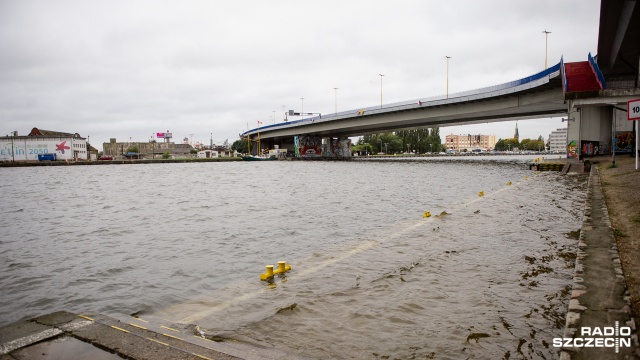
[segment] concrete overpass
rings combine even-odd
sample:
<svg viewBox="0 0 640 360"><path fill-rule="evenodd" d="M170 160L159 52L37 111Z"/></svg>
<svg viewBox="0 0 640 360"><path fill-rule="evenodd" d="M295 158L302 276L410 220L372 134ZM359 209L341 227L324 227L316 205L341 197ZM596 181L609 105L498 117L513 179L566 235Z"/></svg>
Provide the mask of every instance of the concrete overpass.
<svg viewBox="0 0 640 360"><path fill-rule="evenodd" d="M241 135L255 140L259 136L268 148L278 145L288 149L311 148L310 155L326 154L326 148L330 156L349 156L348 151L336 153L333 149L334 138L338 138L338 142L353 136L385 131L393 131L445 125L466 124L567 115L568 122L567 156L581 158L588 155L635 151L628 138L637 136L631 122L626 120L626 101L640 98L640 41L640 7L635 0L609 0L601 2L598 47L598 56L588 55L588 61L566 64L562 61L549 69L525 78L503 84L442 97L419 99L376 107L362 108L252 129ZM323 138L329 138L330 147L322 147Z"/></svg>
<svg viewBox="0 0 640 360"><path fill-rule="evenodd" d="M371 133L447 125L479 123L567 115L567 107L564 102L562 82L560 74L560 62L554 66L546 70L528 77L503 84L450 95L447 97L425 98L373 107L354 109L333 114L326 114L305 119L264 126L250 130L241 135L256 138L259 132L262 141L276 144L290 142L286 140L301 135L310 135L324 137L350 137Z"/></svg>

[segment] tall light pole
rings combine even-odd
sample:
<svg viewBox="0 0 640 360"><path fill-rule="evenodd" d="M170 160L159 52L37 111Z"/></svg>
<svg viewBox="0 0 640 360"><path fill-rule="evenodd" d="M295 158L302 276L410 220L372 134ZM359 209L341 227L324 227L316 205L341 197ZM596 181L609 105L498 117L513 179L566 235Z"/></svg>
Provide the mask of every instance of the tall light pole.
<svg viewBox="0 0 640 360"><path fill-rule="evenodd" d="M547 68L547 59L548 41L548 34L552 33L550 32L545 29L543 32L545 35L545 60L544 65L545 71Z"/></svg>
<svg viewBox="0 0 640 360"><path fill-rule="evenodd" d="M286 118L285 105L282 105L283 117L283 121L286 121Z"/></svg>
<svg viewBox="0 0 640 360"><path fill-rule="evenodd" d="M448 67L450 56L445 56L446 60L446 97L448 100L448 71L449 65Z"/></svg>
<svg viewBox="0 0 640 360"><path fill-rule="evenodd" d="M334 101L335 113L337 116L337 91L339 88L335 87L337 88L333 88L334 90Z"/></svg>
<svg viewBox="0 0 640 360"><path fill-rule="evenodd" d="M11 152L12 158L12 162L15 162L15 154L14 141L15 133L13 130L11 133L11 144L12 148Z"/></svg>
<svg viewBox="0 0 640 360"><path fill-rule="evenodd" d="M382 110L382 77L386 75L383 74L379 74L380 78L380 107Z"/></svg>
<svg viewBox="0 0 640 360"><path fill-rule="evenodd" d="M303 118L304 113L303 111L304 97L300 98L301 100L302 105L301 106L301 111L300 116L301 114L301 121Z"/></svg>

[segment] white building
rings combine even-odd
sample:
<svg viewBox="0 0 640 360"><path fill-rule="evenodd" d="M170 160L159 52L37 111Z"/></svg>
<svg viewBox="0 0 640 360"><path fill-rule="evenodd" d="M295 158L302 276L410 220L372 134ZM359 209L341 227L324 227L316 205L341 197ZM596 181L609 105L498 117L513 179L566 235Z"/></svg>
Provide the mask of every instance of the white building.
<svg viewBox="0 0 640 360"><path fill-rule="evenodd" d="M197 154L197 158L217 158L219 155L217 151L207 150L202 150L204 151L199 151Z"/></svg>
<svg viewBox="0 0 640 360"><path fill-rule="evenodd" d="M551 132L548 140L549 146L549 150L552 152L566 153L567 149L567 128L562 128Z"/></svg>
<svg viewBox="0 0 640 360"><path fill-rule="evenodd" d="M87 138L82 138L78 133L67 133L44 130L33 128L29 134L25 136L19 136L16 131L11 135L0 137L0 161L38 161L38 155L49 154L56 154L56 160L88 160Z"/></svg>

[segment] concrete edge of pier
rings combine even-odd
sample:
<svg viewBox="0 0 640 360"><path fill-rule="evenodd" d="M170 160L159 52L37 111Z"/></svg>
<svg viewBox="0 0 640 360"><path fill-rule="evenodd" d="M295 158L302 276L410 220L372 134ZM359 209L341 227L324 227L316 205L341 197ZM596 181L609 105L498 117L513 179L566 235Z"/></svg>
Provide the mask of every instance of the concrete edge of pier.
<svg viewBox="0 0 640 360"><path fill-rule="evenodd" d="M217 342L163 325L155 325L140 319L133 318L123 321L100 314L77 314L61 311L31 319L20 321L0 328L0 360L31 359L41 358L45 351L52 351L55 346L57 353L63 352L65 358L73 358L77 357L101 359L105 358L146 359L164 360L175 359L218 359L222 360L243 359L299 359L299 357L273 349L235 341ZM81 355L77 344L80 340L83 346Z"/></svg>
<svg viewBox="0 0 640 360"><path fill-rule="evenodd" d="M563 337L573 339L599 336L586 336L581 333L583 328L612 328L617 324L621 327L629 327L633 330L626 340L632 342L630 347L620 346L617 353L615 349L610 347L583 347L579 346L561 347L560 360L581 359L640 359L640 347L638 340L636 323L631 314L630 297L626 284L615 239L603 193L598 169L595 165L590 170L582 224L580 232L572 288Z"/></svg>

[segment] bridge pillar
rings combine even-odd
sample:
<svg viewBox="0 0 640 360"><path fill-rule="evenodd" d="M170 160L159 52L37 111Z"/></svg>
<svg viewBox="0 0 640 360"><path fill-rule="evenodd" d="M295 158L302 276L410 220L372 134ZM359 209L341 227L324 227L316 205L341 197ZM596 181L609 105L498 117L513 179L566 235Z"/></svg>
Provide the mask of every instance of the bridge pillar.
<svg viewBox="0 0 640 360"><path fill-rule="evenodd" d="M583 106L576 109L571 109L569 116L567 136L568 150L568 157L578 157L582 159L589 156L611 154L612 150L618 153L623 152L632 152L631 145L629 145L627 139L632 138L633 130L626 119L627 117L623 111L615 110L613 106Z"/></svg>
<svg viewBox="0 0 640 360"><path fill-rule="evenodd" d="M320 136L312 135L299 135L294 138L295 150L297 157L318 157L322 156L322 139Z"/></svg>
<svg viewBox="0 0 640 360"><path fill-rule="evenodd" d="M329 138L328 144L330 147L330 157L337 158L347 158L351 157L351 140L347 137L340 137L336 138Z"/></svg>

